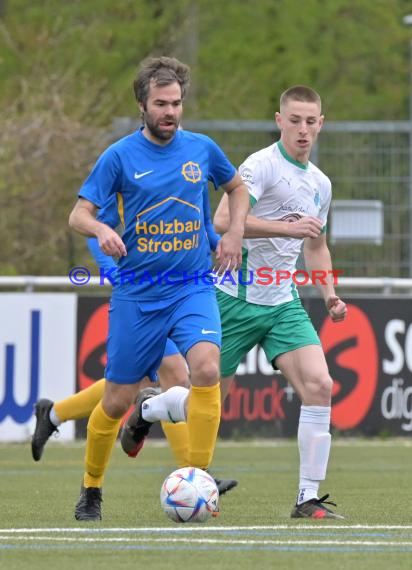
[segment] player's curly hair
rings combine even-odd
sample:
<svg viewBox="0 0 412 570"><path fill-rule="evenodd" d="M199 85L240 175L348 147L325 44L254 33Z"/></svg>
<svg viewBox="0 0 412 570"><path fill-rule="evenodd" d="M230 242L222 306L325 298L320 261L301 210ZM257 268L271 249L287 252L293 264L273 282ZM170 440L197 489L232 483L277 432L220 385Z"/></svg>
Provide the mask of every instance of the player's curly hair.
<svg viewBox="0 0 412 570"><path fill-rule="evenodd" d="M148 58L141 63L140 69L133 84L135 97L137 101L145 107L149 96L150 84L152 80L156 86L166 86L176 82L180 85L182 98L184 99L189 85L190 75L190 68L186 65L175 58L162 56L154 58Z"/></svg>

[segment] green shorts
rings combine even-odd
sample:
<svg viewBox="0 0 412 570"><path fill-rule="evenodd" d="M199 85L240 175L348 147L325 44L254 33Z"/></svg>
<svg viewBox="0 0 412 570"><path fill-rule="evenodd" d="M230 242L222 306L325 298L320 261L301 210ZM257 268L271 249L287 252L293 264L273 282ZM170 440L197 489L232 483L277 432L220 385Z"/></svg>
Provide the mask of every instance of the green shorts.
<svg viewBox="0 0 412 570"><path fill-rule="evenodd" d="M309 345L321 345L319 337L300 299L298 299L275 306L270 306L253 304L229 295L217 289L217 298L221 317L222 331L221 372L222 378L233 375L244 356L256 345L261 345L269 362L273 365L277 357L287 352Z"/></svg>

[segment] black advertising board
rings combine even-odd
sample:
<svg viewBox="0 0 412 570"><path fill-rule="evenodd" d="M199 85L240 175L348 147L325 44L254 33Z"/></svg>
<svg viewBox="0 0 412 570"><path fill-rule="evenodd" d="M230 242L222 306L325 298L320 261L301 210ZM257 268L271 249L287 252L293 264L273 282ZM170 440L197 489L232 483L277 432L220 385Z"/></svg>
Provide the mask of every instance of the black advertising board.
<svg viewBox="0 0 412 570"><path fill-rule="evenodd" d="M369 299L345 298L348 305L348 317L343 323L334 324L327 315L321 299L306 299L304 303L320 336L334 384L332 408L332 430L343 434L376 435L409 435L412 429L412 302L405 298L389 298L376 297ZM281 375L273 370L267 361L261 348L257 346L246 358L239 368L237 376L230 393L223 406L220 436L224 438L239 436L267 437L292 436L296 435L300 403L296 394ZM106 358L105 343L107 332L107 299L98 297L80 297L78 305L78 345L77 380L78 390L103 377ZM83 437L85 432L84 422L77 422L76 436ZM153 435L160 435L161 431L157 428Z"/></svg>

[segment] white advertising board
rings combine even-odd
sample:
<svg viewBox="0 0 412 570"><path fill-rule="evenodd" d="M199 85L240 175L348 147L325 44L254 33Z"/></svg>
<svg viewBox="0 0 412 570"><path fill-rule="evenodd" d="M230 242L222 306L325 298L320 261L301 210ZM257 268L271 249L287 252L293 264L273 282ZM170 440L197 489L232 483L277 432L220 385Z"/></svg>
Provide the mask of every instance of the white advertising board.
<svg viewBox="0 0 412 570"><path fill-rule="evenodd" d="M0 293L0 441L20 441L29 440L34 430L33 406L38 399L46 397L54 401L71 395L75 390L77 298L76 294L55 293ZM61 441L74 439L74 422L68 422L59 428Z"/></svg>

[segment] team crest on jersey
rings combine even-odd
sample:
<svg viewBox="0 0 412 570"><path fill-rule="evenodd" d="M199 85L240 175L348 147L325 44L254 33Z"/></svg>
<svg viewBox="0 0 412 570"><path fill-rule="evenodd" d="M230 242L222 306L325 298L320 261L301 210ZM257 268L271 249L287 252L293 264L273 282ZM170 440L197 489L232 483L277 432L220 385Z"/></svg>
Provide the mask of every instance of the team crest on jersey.
<svg viewBox="0 0 412 570"><path fill-rule="evenodd" d="M194 183L200 182L202 174L199 164L194 162L190 161L183 164L182 169L182 174L186 181Z"/></svg>
<svg viewBox="0 0 412 570"><path fill-rule="evenodd" d="M318 206L320 205L320 197L319 190L317 189L315 189L314 202L315 205Z"/></svg>

